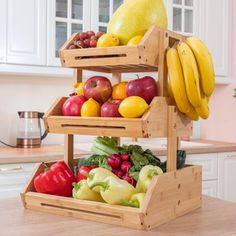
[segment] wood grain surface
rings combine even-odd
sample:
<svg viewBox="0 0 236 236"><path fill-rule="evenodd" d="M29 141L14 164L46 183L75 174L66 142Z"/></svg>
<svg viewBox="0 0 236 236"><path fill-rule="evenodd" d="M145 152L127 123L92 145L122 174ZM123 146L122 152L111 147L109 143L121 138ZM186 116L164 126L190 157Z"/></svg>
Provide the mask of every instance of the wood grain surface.
<svg viewBox="0 0 236 236"><path fill-rule="evenodd" d="M37 212L30 210L25 210L22 205L19 197L5 200L0 200L0 223L1 235L6 236L50 236L54 235L59 236L107 236L128 236L132 235L139 236L145 235L146 236L152 235L163 236L230 236L236 235L236 226L235 222L236 216L236 204L208 197L203 197L203 207L188 214L182 217L180 217L151 231L145 231L133 230L121 227L81 220L68 217L59 216L51 214Z"/></svg>

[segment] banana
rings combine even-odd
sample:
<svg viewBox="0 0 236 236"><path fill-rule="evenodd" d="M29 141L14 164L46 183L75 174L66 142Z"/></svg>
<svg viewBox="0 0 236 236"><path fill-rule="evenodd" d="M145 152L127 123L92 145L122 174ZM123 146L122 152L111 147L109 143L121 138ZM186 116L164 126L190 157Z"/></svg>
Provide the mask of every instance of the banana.
<svg viewBox="0 0 236 236"><path fill-rule="evenodd" d="M201 97L202 99L201 106L195 108L195 109L197 113L201 118L206 119L209 117L209 112L210 114L208 104L208 97L204 95L202 91L201 93Z"/></svg>
<svg viewBox="0 0 236 236"><path fill-rule="evenodd" d="M183 70L186 92L187 92L187 96L191 104L195 107L197 107L201 105L201 96L200 92L199 75L197 64L193 53L189 46L185 43L183 42L177 46L177 49L182 66Z"/></svg>
<svg viewBox="0 0 236 236"><path fill-rule="evenodd" d="M185 87L184 76L183 78L183 73L180 61L177 50L173 48L169 48L167 52L167 64L170 81L170 92L171 90L175 101L178 108L181 112L185 113L189 111L191 105L188 99Z"/></svg>
<svg viewBox="0 0 236 236"><path fill-rule="evenodd" d="M189 37L186 41L186 42L192 50L195 56L198 66L200 74L200 81L201 87L205 95L209 97L213 92L215 84L214 66L213 63L211 55L208 49L203 42L199 39L195 37Z"/></svg>
<svg viewBox="0 0 236 236"><path fill-rule="evenodd" d="M197 121L199 120L199 116L197 112L196 111L193 106L191 106L190 111L184 114L188 117L188 118L192 120Z"/></svg>

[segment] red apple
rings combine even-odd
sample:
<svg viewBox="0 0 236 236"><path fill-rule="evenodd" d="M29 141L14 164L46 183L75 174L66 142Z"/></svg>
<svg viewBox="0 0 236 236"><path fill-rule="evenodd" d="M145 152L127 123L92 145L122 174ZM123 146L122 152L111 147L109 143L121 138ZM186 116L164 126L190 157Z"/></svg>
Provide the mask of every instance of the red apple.
<svg viewBox="0 0 236 236"><path fill-rule="evenodd" d="M107 102L102 105L101 110L101 116L104 117L121 117L121 116L118 110L119 108L119 106L122 101L122 100L117 99L115 100L108 100Z"/></svg>
<svg viewBox="0 0 236 236"><path fill-rule="evenodd" d="M127 97L132 96L139 96L143 98L148 104L150 104L153 98L158 95L157 85L155 80L152 77L148 76L144 76L146 77L136 79L129 82L127 86L127 91L126 93Z"/></svg>
<svg viewBox="0 0 236 236"><path fill-rule="evenodd" d="M86 98L84 96L80 95L76 95L69 97L64 103L62 107L62 114L65 116L80 116L81 114L81 108L83 104L86 100Z"/></svg>
<svg viewBox="0 0 236 236"><path fill-rule="evenodd" d="M112 86L110 81L106 77L100 76L95 76L90 78L85 82L84 89L84 95L86 98L87 99L92 98L98 102L102 104L108 100L111 97L112 93Z"/></svg>

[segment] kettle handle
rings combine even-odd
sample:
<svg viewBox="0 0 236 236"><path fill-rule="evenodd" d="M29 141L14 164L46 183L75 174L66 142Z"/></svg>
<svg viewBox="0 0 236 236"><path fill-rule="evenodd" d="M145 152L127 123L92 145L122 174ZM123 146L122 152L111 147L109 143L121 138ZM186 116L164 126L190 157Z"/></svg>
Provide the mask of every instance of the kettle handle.
<svg viewBox="0 0 236 236"><path fill-rule="evenodd" d="M49 132L45 129L44 133L43 134L40 138L42 141L45 137L46 139L46 137L48 133ZM39 118L43 120L44 113L40 112L39 111L38 116Z"/></svg>

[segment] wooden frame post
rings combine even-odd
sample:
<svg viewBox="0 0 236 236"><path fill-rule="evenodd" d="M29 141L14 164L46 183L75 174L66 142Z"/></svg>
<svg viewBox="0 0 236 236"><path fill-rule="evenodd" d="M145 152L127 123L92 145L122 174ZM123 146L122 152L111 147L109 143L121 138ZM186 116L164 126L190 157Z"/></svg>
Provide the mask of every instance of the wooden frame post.
<svg viewBox="0 0 236 236"><path fill-rule="evenodd" d="M69 165L72 170L73 170L73 164L74 148L74 135L68 134L66 135L64 135L64 161Z"/></svg>
<svg viewBox="0 0 236 236"><path fill-rule="evenodd" d="M163 30L160 30L159 33L159 48L158 67L158 87L159 85L160 96L165 97L167 97L167 91L168 75L167 68L166 55L166 51L169 46L169 37L168 33Z"/></svg>
<svg viewBox="0 0 236 236"><path fill-rule="evenodd" d="M74 83L77 83L82 82L83 78L83 73L82 69L74 69Z"/></svg>
<svg viewBox="0 0 236 236"><path fill-rule="evenodd" d="M175 106L168 106L168 120L167 125L168 123L167 134L167 172L176 171L177 167L177 162L176 164L177 158L176 159L178 146L177 125L177 111Z"/></svg>

